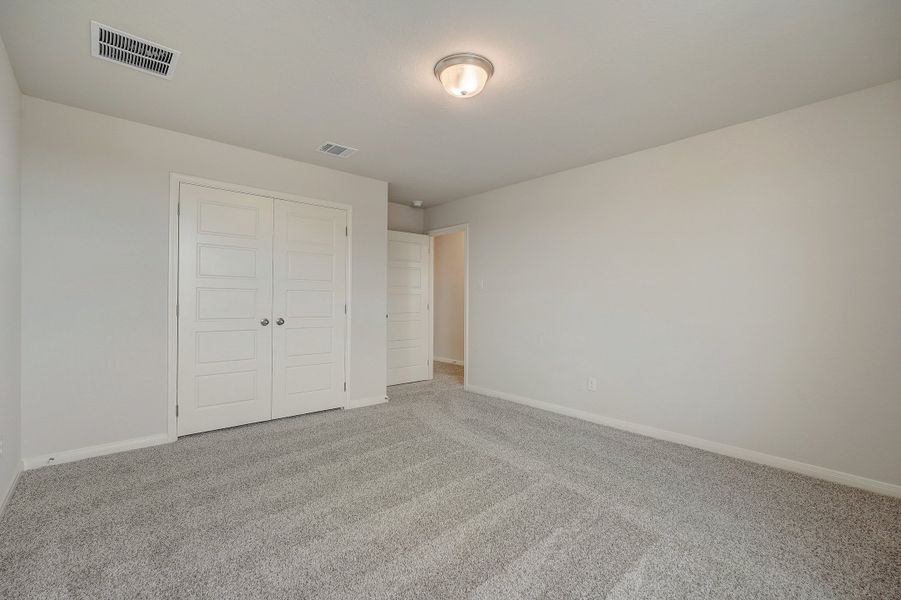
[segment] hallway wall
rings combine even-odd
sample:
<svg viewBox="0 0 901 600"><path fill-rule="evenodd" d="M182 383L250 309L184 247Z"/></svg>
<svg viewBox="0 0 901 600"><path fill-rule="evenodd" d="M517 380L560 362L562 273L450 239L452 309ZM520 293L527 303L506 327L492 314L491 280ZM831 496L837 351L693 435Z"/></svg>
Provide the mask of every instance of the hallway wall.
<svg viewBox="0 0 901 600"><path fill-rule="evenodd" d="M465 233L461 231L435 237L434 241L435 263L434 298L434 359L438 361L463 363L464 355L465 278Z"/></svg>

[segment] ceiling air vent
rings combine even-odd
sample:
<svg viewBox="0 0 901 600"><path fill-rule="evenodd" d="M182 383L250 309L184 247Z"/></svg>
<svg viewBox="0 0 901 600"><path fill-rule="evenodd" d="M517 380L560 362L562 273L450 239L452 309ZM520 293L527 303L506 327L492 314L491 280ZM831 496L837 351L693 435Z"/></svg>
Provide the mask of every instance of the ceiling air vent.
<svg viewBox="0 0 901 600"><path fill-rule="evenodd" d="M119 64L167 79L172 78L180 52L164 46L112 28L92 20L91 28L92 56Z"/></svg>
<svg viewBox="0 0 901 600"><path fill-rule="evenodd" d="M326 142L319 147L317 151L341 158L345 158L358 151L357 149L340 145L334 143Z"/></svg>

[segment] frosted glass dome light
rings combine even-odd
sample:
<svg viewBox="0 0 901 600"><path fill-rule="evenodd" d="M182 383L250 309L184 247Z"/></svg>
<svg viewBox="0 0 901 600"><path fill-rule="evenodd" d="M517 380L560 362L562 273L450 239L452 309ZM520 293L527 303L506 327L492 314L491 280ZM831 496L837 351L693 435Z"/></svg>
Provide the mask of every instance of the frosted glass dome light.
<svg viewBox="0 0 901 600"><path fill-rule="evenodd" d="M467 98L479 94L494 72L494 66L487 58L473 53L458 53L443 58L436 63L434 70L436 76L442 84L448 94L456 97Z"/></svg>

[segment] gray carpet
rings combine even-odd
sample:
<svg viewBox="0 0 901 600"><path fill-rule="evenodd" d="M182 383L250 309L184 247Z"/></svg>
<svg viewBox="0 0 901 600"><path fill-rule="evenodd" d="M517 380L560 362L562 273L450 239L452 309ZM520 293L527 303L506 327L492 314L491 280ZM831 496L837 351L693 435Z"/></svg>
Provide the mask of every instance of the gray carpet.
<svg viewBox="0 0 901 600"><path fill-rule="evenodd" d="M188 437L173 444L31 471L23 476L0 523L0 598L120 598L640 598L901 599L901 501L618 431L462 391L457 368L442 366L435 381L391 388L389 405L307 416Z"/></svg>

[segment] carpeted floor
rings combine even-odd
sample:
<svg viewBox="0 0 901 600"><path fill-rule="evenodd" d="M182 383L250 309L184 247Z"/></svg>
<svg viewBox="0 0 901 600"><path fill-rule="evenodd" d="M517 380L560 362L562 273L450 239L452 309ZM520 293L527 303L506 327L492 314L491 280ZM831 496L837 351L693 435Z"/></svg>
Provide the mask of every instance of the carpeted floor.
<svg viewBox="0 0 901 600"><path fill-rule="evenodd" d="M606 598L610 599L711 598L810 599L901 598L901 500L888 498L463 392L458 368L441 365L435 381L390 388L391 403L377 407L317 414L187 437L174 444L46 468L24 474L0 523L0 597L7 599L198 598Z"/></svg>

